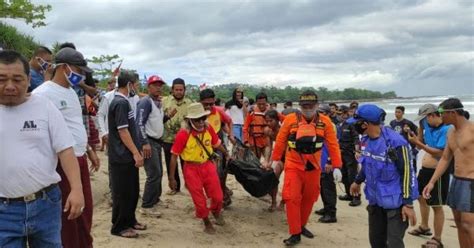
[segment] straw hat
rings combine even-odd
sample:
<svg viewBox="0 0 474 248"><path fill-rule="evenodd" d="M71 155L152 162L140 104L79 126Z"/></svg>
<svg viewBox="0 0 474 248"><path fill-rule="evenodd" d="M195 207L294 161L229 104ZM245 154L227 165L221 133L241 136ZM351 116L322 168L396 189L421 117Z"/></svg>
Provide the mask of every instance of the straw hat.
<svg viewBox="0 0 474 248"><path fill-rule="evenodd" d="M210 114L210 111L208 111L204 110L204 108L201 103L191 103L187 108L187 113L186 118L191 119L197 119Z"/></svg>

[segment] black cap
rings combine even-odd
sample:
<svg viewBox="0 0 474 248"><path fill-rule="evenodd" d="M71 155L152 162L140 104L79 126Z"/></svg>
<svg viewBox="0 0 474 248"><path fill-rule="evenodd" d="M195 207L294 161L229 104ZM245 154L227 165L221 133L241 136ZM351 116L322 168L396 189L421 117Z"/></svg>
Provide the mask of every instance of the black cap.
<svg viewBox="0 0 474 248"><path fill-rule="evenodd" d="M86 61L81 53L69 47L67 47L62 49L56 54L55 59L55 63L57 64L61 64L63 63L76 66L78 67L86 73L91 73L94 71L87 66L87 61Z"/></svg>
<svg viewBox="0 0 474 248"><path fill-rule="evenodd" d="M299 105L310 104L314 104L318 103L318 99L317 95L314 91L308 90L302 93L299 98Z"/></svg>

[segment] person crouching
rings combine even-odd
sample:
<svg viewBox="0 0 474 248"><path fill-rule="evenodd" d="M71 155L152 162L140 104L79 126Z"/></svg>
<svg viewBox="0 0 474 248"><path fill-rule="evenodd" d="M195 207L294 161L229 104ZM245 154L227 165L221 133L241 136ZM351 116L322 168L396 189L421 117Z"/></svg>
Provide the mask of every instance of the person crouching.
<svg viewBox="0 0 474 248"><path fill-rule="evenodd" d="M211 211L218 225L224 225L225 223L221 213L223 202L223 193L221 188L216 166L212 160L217 156L214 152L214 148L220 150L226 158L229 158L228 153L222 145L220 140L212 127L205 122L211 111L205 111L201 103L191 103L187 109L187 114L185 118L186 126L177 133L175 141L171 149L172 155L170 165L170 171L169 175L174 175L176 169L177 159L179 155L184 161L183 174L187 189L190 193L194 203L196 217L203 220L205 227L204 231L210 234L214 234L215 230L208 216ZM177 183L174 177L169 177L169 186L171 190L176 190ZM207 200L204 191L211 200L210 208L207 205Z"/></svg>

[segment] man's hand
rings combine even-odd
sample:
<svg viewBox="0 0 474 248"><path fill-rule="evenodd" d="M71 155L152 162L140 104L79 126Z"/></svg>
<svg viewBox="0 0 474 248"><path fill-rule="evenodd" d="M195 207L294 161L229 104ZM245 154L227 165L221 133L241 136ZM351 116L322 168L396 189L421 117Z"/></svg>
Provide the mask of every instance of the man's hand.
<svg viewBox="0 0 474 248"><path fill-rule="evenodd" d="M330 173L333 169L332 165L330 164L326 164L325 167L325 171L326 173Z"/></svg>
<svg viewBox="0 0 474 248"><path fill-rule="evenodd" d="M176 114L177 113L177 109L175 108L172 109L168 111L168 116L169 118L173 118Z"/></svg>
<svg viewBox="0 0 474 248"><path fill-rule="evenodd" d="M104 143L107 144L108 144L108 134L105 134L102 138Z"/></svg>
<svg viewBox="0 0 474 248"><path fill-rule="evenodd" d="M82 190L82 188L78 188L76 189L71 189L71 190L70 194L69 194L64 207L64 212L68 212L69 210L68 220L71 220L76 218L80 216L81 215L85 204L84 202L84 198Z"/></svg>
<svg viewBox="0 0 474 248"><path fill-rule="evenodd" d="M173 178L169 178L169 188L174 191L176 191L177 187L177 181Z"/></svg>
<svg viewBox="0 0 474 248"><path fill-rule="evenodd" d="M100 166L100 160L97 155L95 151L91 150L91 151L87 153L89 160L91 161L91 165L90 170L92 172L97 172L99 170Z"/></svg>
<svg viewBox="0 0 474 248"><path fill-rule="evenodd" d="M416 137L412 132L408 132L408 141L412 144L416 145L418 141L417 135Z"/></svg>
<svg viewBox="0 0 474 248"><path fill-rule="evenodd" d="M152 149L150 144L146 144L142 146L143 155L144 159L148 159L151 158L152 154Z"/></svg>
<svg viewBox="0 0 474 248"><path fill-rule="evenodd" d="M434 186L434 184L430 182L425 186L424 190L423 188L422 196L426 199L430 199L431 197L431 191L433 190Z"/></svg>
<svg viewBox="0 0 474 248"><path fill-rule="evenodd" d="M355 196L355 197L360 195L360 185L354 182L350 187L350 192L351 196Z"/></svg>
<svg viewBox="0 0 474 248"><path fill-rule="evenodd" d="M142 167L144 163L144 160L141 154L139 153L137 153L133 155L133 157L135 161L135 165L138 169L138 167Z"/></svg>
<svg viewBox="0 0 474 248"><path fill-rule="evenodd" d="M402 218L404 222L408 219L411 226L414 226L416 223L416 216L415 212L413 208L413 206L407 207L408 206L403 206L402 209Z"/></svg>
<svg viewBox="0 0 474 248"><path fill-rule="evenodd" d="M279 177L283 170L282 162L280 161L272 161L271 166L271 170L272 168L274 172L277 177Z"/></svg>

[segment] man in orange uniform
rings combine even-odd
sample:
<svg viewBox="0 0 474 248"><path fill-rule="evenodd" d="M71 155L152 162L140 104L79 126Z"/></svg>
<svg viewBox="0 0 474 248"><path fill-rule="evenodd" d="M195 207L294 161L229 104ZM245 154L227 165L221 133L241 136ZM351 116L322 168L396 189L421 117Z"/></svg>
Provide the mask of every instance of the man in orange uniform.
<svg viewBox="0 0 474 248"><path fill-rule="evenodd" d="M264 154L265 148L267 147L268 143L267 137L265 135L264 130L267 125L265 117L265 114L270 108L268 104L268 96L263 92L261 92L256 95L256 104L253 108L250 114L246 116L244 125L243 130L243 138L244 144L250 147L256 156L260 159ZM282 114L278 113L278 117L280 121L283 121L284 117Z"/></svg>
<svg viewBox="0 0 474 248"><path fill-rule="evenodd" d="M334 168L340 168L342 164L339 146L337 140L337 136L330 119L326 116L318 114L318 98L314 91L305 91L300 96L299 102L302 113L292 113L286 116L275 141L275 147L272 156L272 167L276 166L285 152L285 160L284 169L285 173L282 197L286 204L287 220L289 227L289 232L291 236L283 241L287 246L291 246L295 245L301 241L301 235L311 239L315 237L305 226L312 211L313 205L319 196L320 190L320 179L321 169L320 165L321 149L325 141Z"/></svg>

